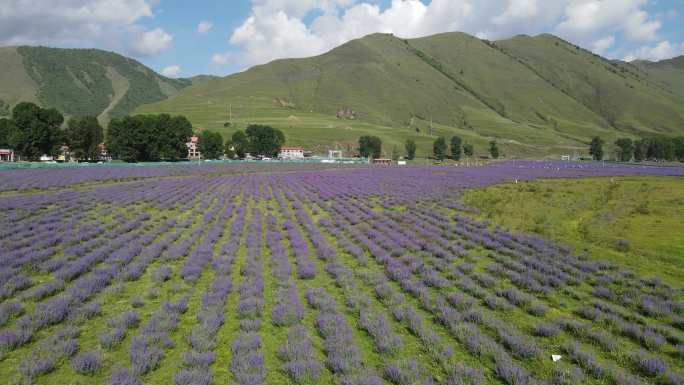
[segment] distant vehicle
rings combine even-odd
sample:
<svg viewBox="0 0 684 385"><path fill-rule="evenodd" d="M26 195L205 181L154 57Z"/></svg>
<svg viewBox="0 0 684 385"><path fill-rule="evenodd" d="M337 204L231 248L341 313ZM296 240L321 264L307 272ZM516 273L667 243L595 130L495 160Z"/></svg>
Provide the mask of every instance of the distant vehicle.
<svg viewBox="0 0 684 385"><path fill-rule="evenodd" d="M261 160L265 161L269 161L272 159L268 157L262 157Z"/></svg>

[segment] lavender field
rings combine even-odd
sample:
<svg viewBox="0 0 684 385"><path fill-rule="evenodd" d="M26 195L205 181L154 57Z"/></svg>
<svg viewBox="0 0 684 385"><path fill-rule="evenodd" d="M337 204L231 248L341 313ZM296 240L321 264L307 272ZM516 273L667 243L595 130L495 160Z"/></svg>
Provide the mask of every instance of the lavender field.
<svg viewBox="0 0 684 385"><path fill-rule="evenodd" d="M638 175L684 176L684 168L650 167L550 162L512 161L481 167L366 167L327 169L312 165L258 166L223 165L150 168L27 170L0 171L0 384L167 384L186 385L231 384L412 384L616 384L684 384L684 297L681 289L655 278L647 278L567 246L477 220L477 212L460 201L463 189L544 178Z"/></svg>

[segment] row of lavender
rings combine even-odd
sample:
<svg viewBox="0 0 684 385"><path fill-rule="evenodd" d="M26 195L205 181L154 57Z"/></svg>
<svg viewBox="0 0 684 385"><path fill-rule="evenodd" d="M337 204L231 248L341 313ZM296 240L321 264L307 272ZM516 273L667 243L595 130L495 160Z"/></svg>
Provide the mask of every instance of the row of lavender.
<svg viewBox="0 0 684 385"><path fill-rule="evenodd" d="M11 220L0 225L0 322L0 347L5 359L3 369L19 358L21 374L27 383L56 369L66 358L80 375L107 375L112 385L152 380L170 351L183 349L182 366L174 371L176 384L209 384L215 382L217 336L228 316L240 325L229 342L231 377L238 383L265 383L268 376L262 325L266 321L287 329L287 338L279 349L280 368L293 383L310 383L328 375L345 384L381 383L383 379L397 384L501 381L509 384L599 382L680 384L683 348L681 291L656 280L644 280L610 265L574 256L565 248L536 238L513 234L467 218L455 199L462 186L491 183L515 169L519 178L533 178L539 170L519 164L484 167L482 178L452 169L419 168L303 172L277 175L215 176L201 179L173 178L108 185L77 193L67 191L0 197L0 204ZM156 283L181 280L190 288L168 302L108 317L106 329L95 347L80 335L110 311L101 300L110 287L133 285L148 275ZM225 307L233 286L232 264L241 260L237 308ZM417 342L430 358L409 359L406 339ZM313 323L303 322L303 296L315 315ZM365 339L380 360L366 366ZM552 365L547 356L560 351L571 360ZM127 350L128 362L108 362L120 350ZM265 314L266 294L276 297L272 312ZM466 351L470 361L484 370L474 370L460 361ZM182 318L194 325L188 330L177 330ZM427 369L431 359L438 363L437 373ZM179 333L186 334L181 345L172 338ZM322 338L322 350L317 353L316 338ZM270 275L264 275L264 264L270 263ZM201 295L198 307L188 305ZM563 170L543 169L563 176ZM210 275L209 284L199 278Z"/></svg>

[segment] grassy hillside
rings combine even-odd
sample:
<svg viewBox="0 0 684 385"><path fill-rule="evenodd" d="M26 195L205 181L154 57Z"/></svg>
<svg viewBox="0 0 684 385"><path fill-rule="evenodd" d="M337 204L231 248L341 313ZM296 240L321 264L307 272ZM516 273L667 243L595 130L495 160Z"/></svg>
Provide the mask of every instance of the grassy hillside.
<svg viewBox="0 0 684 385"><path fill-rule="evenodd" d="M541 35L536 37L520 36L507 40L496 42L495 46L522 63L554 87L560 90L575 101L582 104L606 121L608 125L620 131L636 134L649 133L662 133L666 134L681 133L684 120L684 106L682 98L670 93L653 78L629 65L617 62L612 62L551 35Z"/></svg>
<svg viewBox="0 0 684 385"><path fill-rule="evenodd" d="M635 63L637 67L653 78L657 79L658 82L669 91L677 94L682 97L684 97L684 55L676 58L655 62L640 61Z"/></svg>
<svg viewBox="0 0 684 385"><path fill-rule="evenodd" d="M191 84L190 80L177 80L163 77L136 61L114 53L92 49L59 49L55 48L22 46L0 48L0 66L4 69L0 75L0 100L6 105L12 106L21 101L30 101L37 102L44 106L54 107L69 115L94 115L105 121L112 117L128 114L141 104L157 102L175 94L181 89Z"/></svg>
<svg viewBox="0 0 684 385"><path fill-rule="evenodd" d="M460 33L447 33L424 38L404 40L387 34L374 34L345 44L323 55L311 58L279 60L228 77L195 83L170 99L138 108L139 113L173 112L187 115L197 128L217 130L226 135L251 123L268 123L284 130L290 144L303 145L322 152L328 147L353 148L358 137L365 134L379 135L383 139L386 156L395 148L403 152L403 143L408 137L417 140L419 156L431 153L431 142L439 135L460 135L476 145L477 152L486 153L486 142L496 137L505 155L540 156L584 152L592 136L601 135L610 144L618 137L663 133L682 133L684 129L684 97L663 84L669 73L654 75L638 66L606 60L549 35L534 37L521 36L508 40L493 43ZM355 111L355 119L338 119L335 112L346 107ZM225 126L232 112L231 125Z"/></svg>

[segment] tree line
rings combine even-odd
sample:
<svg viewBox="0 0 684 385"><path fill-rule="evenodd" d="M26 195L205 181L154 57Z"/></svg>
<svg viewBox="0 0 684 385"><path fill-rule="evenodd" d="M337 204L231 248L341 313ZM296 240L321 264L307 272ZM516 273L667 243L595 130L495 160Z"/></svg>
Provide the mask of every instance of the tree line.
<svg viewBox="0 0 684 385"><path fill-rule="evenodd" d="M615 159L622 162L634 161L638 162L645 161L677 161L684 162L684 137L665 137L660 136L656 137L650 137L634 140L630 138L619 138L614 142L615 148ZM592 140L589 147L589 152L594 160L603 160L605 156L605 152L603 148L605 141L600 137L596 136Z"/></svg>
<svg viewBox="0 0 684 385"><path fill-rule="evenodd" d="M449 146L445 137L438 137L433 143L433 157L438 160L443 160L448 157L459 162L463 155L471 158L474 154L474 148L473 144L463 141L459 136L453 136L450 140ZM376 136L363 136L359 138L358 144L360 156L370 158L380 158L382 153L382 142L380 138ZM412 161L415 157L417 146L416 142L411 139L407 139L404 146L405 152L405 158ZM492 140L489 144L489 148L490 156L495 159L500 155L496 140Z"/></svg>
<svg viewBox="0 0 684 385"><path fill-rule="evenodd" d="M173 161L187 159L188 149L186 144L193 134L193 126L186 117L165 114L128 116L112 119L108 125L106 134L95 116L72 117L65 123L64 116L55 108L42 108L34 103L23 102L18 104L12 109L11 118L0 118L0 146L14 149L15 153L25 160L38 160L43 155L55 156L60 153L62 145L66 145L73 157L83 161L100 161L100 144L105 143L108 153L114 158L129 162L150 161ZM244 158L247 153L257 156L277 156L281 146L285 143L285 137L282 131L263 125L249 125L244 131L238 130L224 143L221 133L205 130L198 134L198 148L204 159L217 159L226 154L231 158L235 157Z"/></svg>
<svg viewBox="0 0 684 385"><path fill-rule="evenodd" d="M64 126L64 116L57 110L53 108L42 108L32 102L23 102L16 105L12 110L11 118L0 118L0 147L10 147L23 159L30 160L37 160L43 155L53 156L58 154L62 145L68 145L73 154L81 159L92 160L98 159L99 153L99 146L103 139L103 129L95 117L71 117Z"/></svg>

